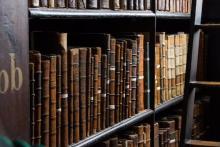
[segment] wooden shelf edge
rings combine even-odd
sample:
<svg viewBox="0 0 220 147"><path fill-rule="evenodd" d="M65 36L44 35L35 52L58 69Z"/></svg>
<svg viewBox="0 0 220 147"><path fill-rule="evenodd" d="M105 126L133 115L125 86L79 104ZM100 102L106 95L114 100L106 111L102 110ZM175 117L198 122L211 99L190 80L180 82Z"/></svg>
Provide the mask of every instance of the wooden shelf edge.
<svg viewBox="0 0 220 147"><path fill-rule="evenodd" d="M171 12L161 11L157 11L156 13L156 17L159 19L190 19L191 17L191 15L187 13L181 13Z"/></svg>
<svg viewBox="0 0 220 147"><path fill-rule="evenodd" d="M90 136L85 139L80 141L80 142L70 145L70 147L83 147L90 146L110 136L115 133L124 129L126 129L131 126L141 121L142 121L148 117L151 117L149 116L153 115L153 110L148 109L144 111L137 114L136 115L126 119L116 124L101 131L96 133L96 134Z"/></svg>
<svg viewBox="0 0 220 147"><path fill-rule="evenodd" d="M29 18L51 19L59 19L57 18L64 19L94 19L113 18L151 18L155 17L155 15L152 11L148 10L139 11L123 10L114 10L94 9L79 9L61 8L29 8Z"/></svg>
<svg viewBox="0 0 220 147"><path fill-rule="evenodd" d="M172 106L176 105L181 102L183 101L183 96L179 96L177 97L176 97L170 100L165 102L159 106L155 109L155 114L159 113L160 112L165 110L166 109L170 108Z"/></svg>

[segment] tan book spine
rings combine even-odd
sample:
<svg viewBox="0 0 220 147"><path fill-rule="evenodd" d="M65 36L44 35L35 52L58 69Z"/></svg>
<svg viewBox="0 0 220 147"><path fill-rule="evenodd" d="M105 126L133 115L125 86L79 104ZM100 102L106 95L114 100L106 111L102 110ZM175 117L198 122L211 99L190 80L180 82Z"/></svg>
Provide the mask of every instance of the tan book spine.
<svg viewBox="0 0 220 147"><path fill-rule="evenodd" d="M181 61L180 48L180 40L179 36L181 35L177 34L176 34L174 38L175 42L175 74L176 78L175 76L176 80L176 95L179 96L181 95L181 81L180 77L181 79L180 75L181 77L180 70L181 66L181 62L180 59Z"/></svg>
<svg viewBox="0 0 220 147"><path fill-rule="evenodd" d="M160 85L161 87L160 82L160 77L161 79L160 75L160 71L161 73L160 68L161 68L160 65L160 44L156 44L155 47L155 106L156 108L159 104L160 106L161 101L160 100L161 94Z"/></svg>
<svg viewBox="0 0 220 147"><path fill-rule="evenodd" d="M48 7L50 8L54 8L55 6L55 0L48 0Z"/></svg>
<svg viewBox="0 0 220 147"><path fill-rule="evenodd" d="M61 8L67 7L66 6L66 0L56 0L56 4L55 2L56 6L56 7Z"/></svg>

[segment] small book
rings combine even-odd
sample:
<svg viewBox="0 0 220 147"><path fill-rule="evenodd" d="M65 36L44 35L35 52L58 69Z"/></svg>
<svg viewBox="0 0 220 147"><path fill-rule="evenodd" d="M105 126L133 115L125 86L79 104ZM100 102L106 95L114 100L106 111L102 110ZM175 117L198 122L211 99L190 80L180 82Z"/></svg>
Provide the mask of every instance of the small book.
<svg viewBox="0 0 220 147"><path fill-rule="evenodd" d="M133 0L133 10L139 10L139 0Z"/></svg>

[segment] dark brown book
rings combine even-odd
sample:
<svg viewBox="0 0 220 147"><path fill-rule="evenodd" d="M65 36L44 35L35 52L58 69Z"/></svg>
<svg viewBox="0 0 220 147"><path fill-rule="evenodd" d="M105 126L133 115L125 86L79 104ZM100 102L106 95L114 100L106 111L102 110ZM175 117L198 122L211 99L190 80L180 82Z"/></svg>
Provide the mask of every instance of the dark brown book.
<svg viewBox="0 0 220 147"><path fill-rule="evenodd" d="M111 147L117 147L118 143L118 138L116 137L112 137L114 138L110 138L109 142L110 146Z"/></svg>
<svg viewBox="0 0 220 147"><path fill-rule="evenodd" d="M86 87L87 85L86 91L87 89L86 96L86 120L87 118L86 124L87 136L91 135L90 134L91 129L90 126L90 100L93 95L91 95L91 82L92 84L91 78L91 74L92 68L91 70L92 66L91 67L92 63L92 49L90 48L88 48L87 55L87 69L86 73L87 71L86 75L87 73L86 84L87 82Z"/></svg>
<svg viewBox="0 0 220 147"><path fill-rule="evenodd" d="M68 0L68 7L71 8L77 8L77 5L76 0Z"/></svg>
<svg viewBox="0 0 220 147"><path fill-rule="evenodd" d="M93 133L96 133L97 131L98 117L97 119L98 107L98 101L97 103L98 95L98 64L99 58L97 54L95 54L94 56L93 54L94 60L94 79L93 83L94 81L93 87L94 85L93 94L93 125L92 130L93 128Z"/></svg>
<svg viewBox="0 0 220 147"><path fill-rule="evenodd" d="M138 147L144 147L144 135L143 137L144 132L144 128L141 124L140 126L135 126L134 129L135 133L139 134L138 135Z"/></svg>
<svg viewBox="0 0 220 147"><path fill-rule="evenodd" d="M107 84L107 65L108 67L107 62L107 55L102 55L102 60L101 58L102 63L101 74L101 80L102 78L101 83L101 129L104 129L106 126L106 106L107 108L106 103L106 94L107 96L106 92L107 86L106 88Z"/></svg>
<svg viewBox="0 0 220 147"><path fill-rule="evenodd" d="M125 95L126 99L125 102L125 114L126 118L127 118L131 116L131 109L132 105L131 98L131 77L132 61L132 51L131 49L127 49L126 52L127 52L126 55L126 61L127 59L126 64L126 83L125 88L126 86Z"/></svg>
<svg viewBox="0 0 220 147"><path fill-rule="evenodd" d="M110 9L115 10L116 10L120 9L120 0L110 0Z"/></svg>
<svg viewBox="0 0 220 147"><path fill-rule="evenodd" d="M148 124L143 124L144 130L144 147L150 147L151 145L150 141L151 142L150 132L151 130L150 129L150 125Z"/></svg>
<svg viewBox="0 0 220 147"><path fill-rule="evenodd" d="M133 147L138 147L138 134L131 134L127 136L128 139L133 141Z"/></svg>
<svg viewBox="0 0 220 147"><path fill-rule="evenodd" d="M97 9L98 5L97 0L86 0L86 8L89 9Z"/></svg>
<svg viewBox="0 0 220 147"><path fill-rule="evenodd" d="M63 0L56 0L56 7L61 8L62 8L66 7L66 3L65 2L67 1Z"/></svg>
<svg viewBox="0 0 220 147"><path fill-rule="evenodd" d="M140 10L144 10L144 0L138 0L139 11Z"/></svg>
<svg viewBox="0 0 220 147"><path fill-rule="evenodd" d="M55 0L48 0L48 7L50 8L54 8L55 6ZM45 8L47 6L46 4ZM47 3L47 2L46 1L46 3Z"/></svg>
<svg viewBox="0 0 220 147"><path fill-rule="evenodd" d="M119 65L121 64L120 61L121 54L120 56L121 51L121 47L119 43L116 44L115 57L115 123L118 123L119 121L119 117L120 109L119 111L120 99L120 83L121 85L120 72L121 66Z"/></svg>
<svg viewBox="0 0 220 147"><path fill-rule="evenodd" d="M40 6L43 7L48 7L48 1L46 0L40 0Z"/></svg>
<svg viewBox="0 0 220 147"><path fill-rule="evenodd" d="M38 0L29 0L28 3L29 1L29 6L32 7L39 7L40 5L40 1Z"/></svg>
<svg viewBox="0 0 220 147"><path fill-rule="evenodd" d="M42 75L41 64L41 54L39 52L35 51L30 51L30 62L33 62L34 64L34 68L35 74L34 72L35 86L35 103L35 123L35 144L41 144L41 121L42 123L41 115L42 97L41 79Z"/></svg>
<svg viewBox="0 0 220 147"><path fill-rule="evenodd" d="M77 0L77 8L80 9L85 9L87 7L86 4L86 0Z"/></svg>
<svg viewBox="0 0 220 147"><path fill-rule="evenodd" d="M49 110L50 106L50 89L49 85L50 81L50 60L43 59L41 63L42 69L42 144L46 145L44 146L49 146L49 124L50 120L49 116L50 116Z"/></svg>
<svg viewBox="0 0 220 147"><path fill-rule="evenodd" d="M56 116L57 111L56 106L56 101L57 97L56 92L57 92L56 85L57 70L56 72L57 66L56 67L57 63L57 60L56 55L51 55L49 56L50 62L50 104L49 109L50 107L50 146L52 146L56 147L56 129L57 125L56 120L57 119Z"/></svg>
<svg viewBox="0 0 220 147"><path fill-rule="evenodd" d="M154 147L159 147L159 125L160 124L156 123L154 125L154 139L153 137L154 141Z"/></svg>
<svg viewBox="0 0 220 147"><path fill-rule="evenodd" d="M90 93L91 97L90 98L90 135L94 133L93 129L94 123L94 67L95 63L94 56L92 56L91 59L91 66L90 81Z"/></svg>
<svg viewBox="0 0 220 147"><path fill-rule="evenodd" d="M74 93L74 90L73 90L75 82L74 84L74 49L69 49L68 52L68 118L69 130L68 135L69 133L69 144L73 143L74 133L74 123L73 125L74 119L73 121L74 117L74 107L73 103L74 95L73 97Z"/></svg>
<svg viewBox="0 0 220 147"><path fill-rule="evenodd" d="M150 69L150 56L149 54L150 50L149 41L146 41L146 51L144 53L144 66L145 64L144 69L144 92L145 102L144 100L146 108L150 108L150 71L149 73Z"/></svg>
<svg viewBox="0 0 220 147"><path fill-rule="evenodd" d="M61 99L62 95L61 86L61 76L62 78L61 71L61 56L59 55L57 55L57 59L56 74L56 86L57 84L56 93L56 117L57 115L56 122L56 126L57 124L56 130L57 128L56 133L56 143L57 147L60 147L61 145Z"/></svg>
<svg viewBox="0 0 220 147"><path fill-rule="evenodd" d="M86 73L87 61L86 56L87 58L87 48L80 48L79 51L79 93L80 97L79 101L80 111L80 139L84 139L86 136Z"/></svg>
<svg viewBox="0 0 220 147"><path fill-rule="evenodd" d="M127 9L129 10L133 10L134 8L134 0L127 0Z"/></svg>
<svg viewBox="0 0 220 147"><path fill-rule="evenodd" d="M110 147L110 143L109 140L105 140L107 141L100 142L95 145L95 146L102 147Z"/></svg>
<svg viewBox="0 0 220 147"><path fill-rule="evenodd" d="M127 10L127 0L120 0L120 9L125 10Z"/></svg>
<svg viewBox="0 0 220 147"><path fill-rule="evenodd" d="M34 135L35 131L35 85L34 70L34 63L29 63L29 68L30 84L30 96L31 110L30 108L31 112L30 116L31 118L31 143L32 145L35 144L35 133Z"/></svg>
<svg viewBox="0 0 220 147"><path fill-rule="evenodd" d="M109 86L109 122L111 127L115 122L115 59L116 39L113 39L112 37L111 41L110 56L110 60L109 77L110 81Z"/></svg>
<svg viewBox="0 0 220 147"><path fill-rule="evenodd" d="M109 0L98 0L98 8L101 9L109 9L110 8L109 3L110 5Z"/></svg>

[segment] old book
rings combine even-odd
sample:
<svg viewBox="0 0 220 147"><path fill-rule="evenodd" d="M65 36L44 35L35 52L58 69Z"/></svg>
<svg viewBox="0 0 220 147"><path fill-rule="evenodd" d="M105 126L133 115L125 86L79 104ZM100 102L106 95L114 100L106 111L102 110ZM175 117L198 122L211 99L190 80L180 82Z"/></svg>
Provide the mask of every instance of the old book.
<svg viewBox="0 0 220 147"><path fill-rule="evenodd" d="M179 96L181 95L181 72L180 74L181 70L181 61L180 61L182 57L181 58L180 47L180 40L179 36L181 35L177 34L174 36L174 39L175 43L174 41L175 49L175 77L176 81L175 79L176 85L176 95Z"/></svg>
<svg viewBox="0 0 220 147"><path fill-rule="evenodd" d="M160 124L156 123L154 125L154 139L153 137L154 141L154 147L159 147L159 125Z"/></svg>
<svg viewBox="0 0 220 147"><path fill-rule="evenodd" d="M159 146L161 147L165 147L165 142L164 144L165 140L164 135L164 130L159 130Z"/></svg>
<svg viewBox="0 0 220 147"><path fill-rule="evenodd" d="M115 122L115 53L116 43L116 39L113 39L112 37L111 41L110 56L110 62L109 66L110 64L109 71L109 82L110 80L109 87L109 125L112 126Z"/></svg>
<svg viewBox="0 0 220 147"><path fill-rule="evenodd" d="M50 110L50 125L49 123L50 127L50 146L52 146L56 147L56 129L57 125L56 120L57 119L56 114L57 113L56 104L57 95L56 92L57 92L56 85L56 80L57 74L56 76L57 72L56 70L57 68L57 59L56 55L49 55L50 65L50 108L49 106Z"/></svg>
<svg viewBox="0 0 220 147"><path fill-rule="evenodd" d="M50 8L54 8L55 6L55 0L48 0L48 7ZM46 1L46 3L47 3L47 2Z"/></svg>
<svg viewBox="0 0 220 147"><path fill-rule="evenodd" d="M55 2L56 7L61 8L67 7L66 6L66 2L65 4L66 0L56 0L56 4Z"/></svg>
<svg viewBox="0 0 220 147"><path fill-rule="evenodd" d="M144 0L138 0L139 11L140 10L144 10Z"/></svg>
<svg viewBox="0 0 220 147"><path fill-rule="evenodd" d="M135 126L134 129L136 134L137 132L138 136L138 147L144 147L144 134L143 136L144 132L144 128L141 124L140 126Z"/></svg>
<svg viewBox="0 0 220 147"><path fill-rule="evenodd" d="M161 71L160 70L161 66L160 68L160 44L157 43L155 46L155 104L156 108L159 104L160 106L161 101L160 100L161 94L160 90L161 86L160 79L161 78L160 75Z"/></svg>
<svg viewBox="0 0 220 147"><path fill-rule="evenodd" d="M110 8L109 3L110 5L109 0L98 0L98 8L101 9L109 9Z"/></svg>
<svg viewBox="0 0 220 147"><path fill-rule="evenodd" d="M57 124L56 131L56 145L59 147L61 146L61 99L62 95L61 86L61 76L62 78L61 71L61 56L59 55L57 55L56 77L56 86L57 84L56 89L56 117L57 115L56 122L56 126Z"/></svg>
<svg viewBox="0 0 220 147"><path fill-rule="evenodd" d="M168 135L169 131L169 130L165 128L163 128L161 129L160 127L159 132L159 142L160 146L164 147L168 147L169 145L169 133Z"/></svg>
<svg viewBox="0 0 220 147"><path fill-rule="evenodd" d="M165 11L170 11L170 0L166 0L165 5Z"/></svg>
<svg viewBox="0 0 220 147"><path fill-rule="evenodd" d="M48 7L48 1L46 0L40 0L40 6L43 7Z"/></svg>
<svg viewBox="0 0 220 147"><path fill-rule="evenodd" d="M41 64L42 68L42 144L46 145L44 146L49 146L49 124L50 120L49 116L50 116L49 110L50 106L50 89L49 85L50 81L50 60L44 59L43 58Z"/></svg>
<svg viewBox="0 0 220 147"><path fill-rule="evenodd" d="M118 142L118 138L116 137L114 137L110 139L109 142L110 147L117 147Z"/></svg>
<svg viewBox="0 0 220 147"><path fill-rule="evenodd" d="M144 10L150 10L151 8L151 0L144 0Z"/></svg>
<svg viewBox="0 0 220 147"><path fill-rule="evenodd" d="M133 147L138 147L138 134L129 134L127 137L128 139L133 141Z"/></svg>
<svg viewBox="0 0 220 147"><path fill-rule="evenodd" d="M77 0L77 8L80 9L85 9L87 7L86 4L86 0Z"/></svg>
<svg viewBox="0 0 220 147"><path fill-rule="evenodd" d="M133 0L133 9L135 10L139 10L139 0Z"/></svg>
<svg viewBox="0 0 220 147"><path fill-rule="evenodd" d="M150 147L151 143L149 142L151 142L150 131L151 133L150 126L151 125L147 124L143 123L145 124L143 124L144 130L144 147Z"/></svg>
<svg viewBox="0 0 220 147"><path fill-rule="evenodd" d="M98 5L97 0L86 0L86 8L89 9L97 9Z"/></svg>
<svg viewBox="0 0 220 147"><path fill-rule="evenodd" d="M110 147L110 143L109 140L105 140L107 141L100 142L96 144L96 146L101 147Z"/></svg>
<svg viewBox="0 0 220 147"><path fill-rule="evenodd" d="M76 2L78 1L74 0L69 0L67 1L68 3L68 7L71 8L77 8L77 3Z"/></svg>
<svg viewBox="0 0 220 147"><path fill-rule="evenodd" d="M42 76L41 61L41 54L39 52L35 51L30 51L30 62L33 62L34 64L34 68L35 74L34 72L35 86L34 84L35 88L35 106L35 130L35 144L41 144L41 122L42 122L41 118L41 114L42 96L41 80Z"/></svg>
<svg viewBox="0 0 220 147"><path fill-rule="evenodd" d="M134 0L127 0L127 9L129 10L133 10L134 8Z"/></svg>
<svg viewBox="0 0 220 147"><path fill-rule="evenodd" d="M149 55L150 50L149 41L146 41L146 51L144 53L144 66L145 64L144 69L144 88L145 106L146 108L150 108L150 71L149 73L150 69L150 53Z"/></svg>
<svg viewBox="0 0 220 147"><path fill-rule="evenodd" d="M122 81L123 79L122 84L122 119L126 119L128 117L127 113L128 115L128 105L126 95L126 91L127 93L126 88L126 83L127 85L126 77L130 75L127 75L127 65L126 67L127 63L127 41L124 41L124 45L123 58L123 66Z"/></svg>
<svg viewBox="0 0 220 147"><path fill-rule="evenodd" d="M126 86L125 93L125 114L126 118L131 117L131 110L132 106L131 95L131 79L132 63L132 49L128 49L127 47L126 53L127 51L126 56L127 54L126 61L127 59L126 68L126 81L125 85L126 83L125 88Z"/></svg>
<svg viewBox="0 0 220 147"><path fill-rule="evenodd" d="M28 3L29 1L29 6L32 7L39 7L40 5L40 1L38 0L29 0Z"/></svg>
<svg viewBox="0 0 220 147"><path fill-rule="evenodd" d="M102 63L101 72L101 80L102 78L101 83L101 129L104 129L106 126L106 101L107 101L106 98L107 80L107 65L108 67L107 62L107 55L105 55L103 54L101 59Z"/></svg>
<svg viewBox="0 0 220 147"><path fill-rule="evenodd" d="M94 72L94 66L95 62L94 57L93 55L91 58L91 66L90 81L90 93L91 97L90 98L90 134L93 134L94 133L93 129L94 130L93 128L94 124L94 75L95 77Z"/></svg>
<svg viewBox="0 0 220 147"><path fill-rule="evenodd" d="M116 10L120 9L120 0L110 0L110 9L115 10Z"/></svg>
<svg viewBox="0 0 220 147"><path fill-rule="evenodd" d="M125 10L127 10L127 0L120 0L120 9Z"/></svg>
<svg viewBox="0 0 220 147"><path fill-rule="evenodd" d="M34 71L34 63L29 63L29 69L30 85L30 96L31 110L30 108L31 112L31 121L30 119L31 123L31 143L32 145L35 144L35 133L34 135L35 131L35 90L34 92L35 88L35 84Z"/></svg>
<svg viewBox="0 0 220 147"><path fill-rule="evenodd" d="M92 60L91 61L92 57L92 49L90 48L88 48L87 53L87 58L86 56L87 62L87 69L86 73L87 71L86 75L87 73L86 84L87 82L86 87L87 85L86 90L87 90L86 95L86 120L87 118L86 125L86 129L87 133L86 133L88 137L90 134L90 129L91 131L90 124L90 100L92 95L91 94L91 73L92 69L91 69L92 67L91 66L92 62L91 64Z"/></svg>
<svg viewBox="0 0 220 147"><path fill-rule="evenodd" d="M87 59L86 61L87 53L87 48L80 48L79 51L79 92L80 100L79 98L80 114L80 139L84 139L86 136L86 75Z"/></svg>
<svg viewBox="0 0 220 147"><path fill-rule="evenodd" d="M98 95L98 66L99 58L97 54L95 54L94 56L93 54L94 60L94 79L93 83L94 81L93 98L93 111L94 109L93 114L93 125L92 130L93 128L93 133L96 133L97 132L98 118L98 101L97 103Z"/></svg>

